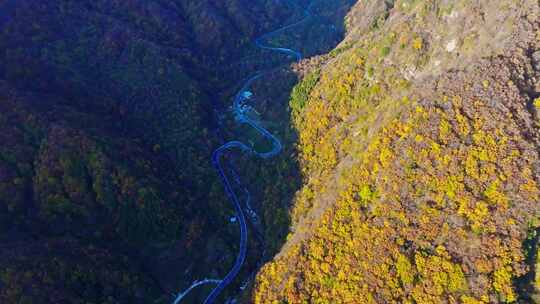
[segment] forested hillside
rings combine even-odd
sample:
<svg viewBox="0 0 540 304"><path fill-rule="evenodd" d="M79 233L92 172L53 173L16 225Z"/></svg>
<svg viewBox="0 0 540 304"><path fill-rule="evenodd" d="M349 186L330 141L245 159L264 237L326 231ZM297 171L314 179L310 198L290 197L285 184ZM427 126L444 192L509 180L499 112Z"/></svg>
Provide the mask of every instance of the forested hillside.
<svg viewBox="0 0 540 304"><path fill-rule="evenodd" d="M217 303L302 303L540 303L540 3L536 0L429 0L118 0L76 1L0 0L0 303L169 303L198 279L222 280L234 264L239 247L239 217L212 163L212 152L225 143L240 142L252 153L228 151L220 162L247 218L247 257L236 277L220 296ZM257 126L241 124L230 104L238 92L252 96L241 112ZM202 303L213 286L205 285L188 294L181 303ZM270 159L253 157L274 148L261 128L279 140L281 153ZM243 92L242 85L256 73L263 73ZM295 56L305 58L294 64Z"/></svg>
<svg viewBox="0 0 540 304"><path fill-rule="evenodd" d="M273 1L189 1L0 1L0 242L0 303L150 303L160 299L168 303L172 294L191 280L207 273L217 252L226 258L234 253L225 243L236 235L217 226L227 220L230 208L209 160L212 150L221 140L215 133L213 108L222 106L225 101L216 98L225 87L234 85L238 79L221 77L218 69L244 57L245 46L257 35L294 16L290 5Z"/></svg>
<svg viewBox="0 0 540 304"><path fill-rule="evenodd" d="M531 303L540 301L537 269L540 204L540 68L539 3L535 1L375 1L357 1L346 17L347 36L337 48L326 55L303 62L299 67L304 77L291 94L292 123L299 135L298 147L303 185L293 199L292 224L286 243L276 257L261 269L250 302L259 303Z"/></svg>

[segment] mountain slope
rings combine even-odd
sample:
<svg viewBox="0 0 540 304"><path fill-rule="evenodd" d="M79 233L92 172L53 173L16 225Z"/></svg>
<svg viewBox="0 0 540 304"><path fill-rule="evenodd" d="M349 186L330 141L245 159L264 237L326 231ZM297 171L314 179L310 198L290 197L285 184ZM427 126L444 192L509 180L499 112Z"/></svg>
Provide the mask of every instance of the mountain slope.
<svg viewBox="0 0 540 304"><path fill-rule="evenodd" d="M296 195L292 212L293 226L287 242L275 259L264 266L258 276L252 300L256 303L286 302L291 303L507 303L531 300L535 295L534 279L535 238L540 212L540 141L537 99L540 95L538 55L539 8L537 1L457 1L360 1L347 16L347 36L340 46L319 60L311 60L311 70L293 92L290 103L293 114L293 122L299 133L298 146L305 185Z"/></svg>
<svg viewBox="0 0 540 304"><path fill-rule="evenodd" d="M213 131L215 127L213 108L223 106L215 99L224 87L233 85L238 79L233 77L223 78L215 70L243 57L243 47L258 33L293 15L290 6L274 1L216 1L0 1L0 135L3 142L0 151L0 303L35 302L94 302L133 303L168 302L171 294L194 279L207 274L218 251L224 259L232 258L234 253L227 245L235 236L234 231L222 230L220 224L228 219L229 205L209 161L212 150L221 140Z"/></svg>

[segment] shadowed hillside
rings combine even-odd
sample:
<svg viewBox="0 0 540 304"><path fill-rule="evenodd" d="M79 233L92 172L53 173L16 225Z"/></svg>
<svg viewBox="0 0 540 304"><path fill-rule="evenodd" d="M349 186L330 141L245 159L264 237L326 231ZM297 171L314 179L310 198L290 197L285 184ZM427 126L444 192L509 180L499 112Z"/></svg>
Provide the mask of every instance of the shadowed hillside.
<svg viewBox="0 0 540 304"><path fill-rule="evenodd" d="M226 216L227 202L209 161L210 152L220 139L214 133L212 97L219 94L209 89L216 83L232 86L237 80L215 78L213 68L243 57L242 51L255 35L293 16L291 7L275 1L226 1L28 1L0 1L0 123L2 143L0 150L0 239L2 243L0 297L2 303L35 303L45 297L49 303L88 301L119 303L148 303L164 296L168 301L170 293L208 267L203 261L212 252L223 251L223 238L213 220ZM29 293L30 286L40 286Z"/></svg>

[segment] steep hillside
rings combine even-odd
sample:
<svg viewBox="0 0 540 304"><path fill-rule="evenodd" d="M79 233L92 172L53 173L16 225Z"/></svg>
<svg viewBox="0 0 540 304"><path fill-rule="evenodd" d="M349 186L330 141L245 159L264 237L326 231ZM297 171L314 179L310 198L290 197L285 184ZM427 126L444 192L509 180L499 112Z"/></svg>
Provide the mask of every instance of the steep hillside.
<svg viewBox="0 0 540 304"><path fill-rule="evenodd" d="M109 297L116 301L145 301L159 292L159 287L143 269L133 253L125 252L132 245L169 241L178 237L178 231L198 216L184 206L172 204L183 200L176 189L178 181L174 171L162 166L167 160L143 148L138 142L126 139L112 127L114 120L74 110L61 97L41 96L18 92L5 83L0 83L0 124L2 145L0 149L0 301L7 303L32 303L45 296L52 302L75 302L85 299L100 301ZM149 293L134 293L132 288L148 287ZM185 191L182 195L192 194Z"/></svg>
<svg viewBox="0 0 540 304"><path fill-rule="evenodd" d="M212 150L221 140L215 133L213 109L222 105L214 99L225 87L234 85L238 78L221 76L215 70L243 57L245 47L257 34L295 16L290 5L274 1L195 1L0 1L0 217L0 303L74 303L85 302L134 303L169 302L171 294L192 280L208 273L217 252L224 259L235 253L227 245L236 236L234 231L219 229L228 218L230 208L209 160Z"/></svg>
<svg viewBox="0 0 540 304"><path fill-rule="evenodd" d="M291 231L281 251L258 275L251 302L261 303L506 303L539 301L538 273L535 269L540 210L540 68L539 3L535 1L368 1L358 1L346 18L347 38L329 54L304 62L297 68L305 77L294 89L290 101L293 123L299 134L298 152L305 183L294 199Z"/></svg>

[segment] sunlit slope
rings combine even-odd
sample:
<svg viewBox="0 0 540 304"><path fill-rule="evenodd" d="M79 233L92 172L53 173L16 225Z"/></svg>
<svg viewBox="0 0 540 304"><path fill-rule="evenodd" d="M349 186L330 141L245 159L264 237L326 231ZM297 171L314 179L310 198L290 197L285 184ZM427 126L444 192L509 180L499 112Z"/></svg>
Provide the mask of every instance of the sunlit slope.
<svg viewBox="0 0 540 304"><path fill-rule="evenodd" d="M259 274L253 296L255 303L507 303L532 300L535 296L534 265L540 201L539 118L535 100L540 94L538 59L533 54L538 51L538 4L534 1L480 1L472 4L467 1L362 1L350 12L347 21L349 35L336 50L325 56L322 64L315 64L292 93L291 102L294 123L299 133L299 150L305 186L296 194L292 216L294 222L288 240L276 258L265 266Z"/></svg>

